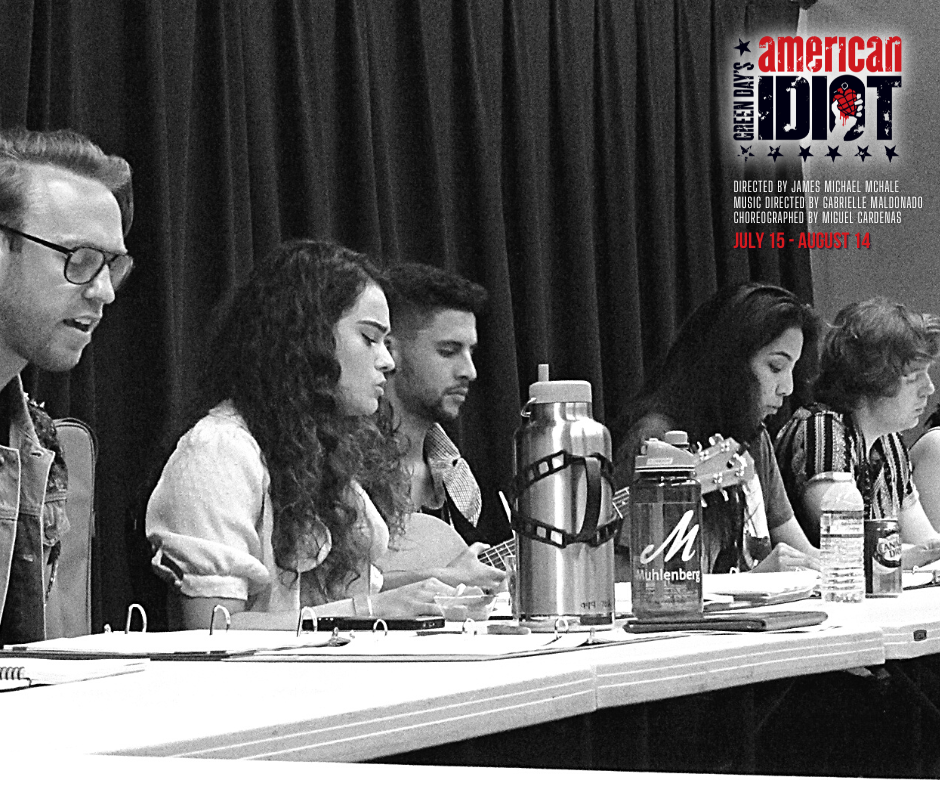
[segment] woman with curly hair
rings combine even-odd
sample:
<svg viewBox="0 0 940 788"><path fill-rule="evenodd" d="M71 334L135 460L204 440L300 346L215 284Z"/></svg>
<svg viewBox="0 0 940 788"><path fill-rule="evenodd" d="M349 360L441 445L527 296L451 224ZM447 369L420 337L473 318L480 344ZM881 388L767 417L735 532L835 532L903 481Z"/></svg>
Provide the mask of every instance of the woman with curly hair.
<svg viewBox="0 0 940 788"><path fill-rule="evenodd" d="M913 477L908 453L899 433L916 426L934 389L928 369L940 353L940 325L934 317L918 314L901 305L880 297L844 306L826 337L819 363L819 375L814 384L815 403L797 411L776 438L776 452L785 483L800 523L812 543L818 544L822 498L832 484L832 472L852 472L866 506L866 516L876 519L897 517L903 544L903 563L906 567L931 561L940 556L940 539L924 512Z"/></svg>
<svg viewBox="0 0 940 788"><path fill-rule="evenodd" d="M621 487L633 481L634 461L646 439L662 438L668 430L684 430L692 443L704 445L717 433L745 445L757 472L746 485L706 494L703 516L704 572L719 573L741 570L773 571L818 565L818 551L809 544L796 521L782 485L765 420L779 410L794 388L794 371L805 347L815 344L818 324L815 313L784 288L754 282L724 287L696 309L684 323L657 374L651 378L622 421L627 428L617 453L616 484ZM629 579L618 567L618 579Z"/></svg>
<svg viewBox="0 0 940 788"><path fill-rule="evenodd" d="M394 436L378 428L374 416L393 362L385 346L390 317L379 274L365 256L326 242L302 240L283 243L257 267L237 291L213 342L202 394L201 418L180 438L149 499L146 514L146 533L157 551L152 564L159 574L170 575L178 592L170 600L171 627L207 628L214 605L221 603L231 612L284 613L283 621L294 619L301 606L313 606L319 613L339 615L410 616L439 613L432 597L453 590L436 578L381 592L381 574L373 566L401 528L409 494Z"/></svg>

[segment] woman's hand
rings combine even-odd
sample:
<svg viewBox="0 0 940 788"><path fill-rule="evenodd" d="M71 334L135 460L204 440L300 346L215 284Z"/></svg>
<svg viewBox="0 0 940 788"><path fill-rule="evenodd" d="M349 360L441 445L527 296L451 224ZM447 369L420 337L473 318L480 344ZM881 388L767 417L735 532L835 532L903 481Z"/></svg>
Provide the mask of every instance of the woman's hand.
<svg viewBox="0 0 940 788"><path fill-rule="evenodd" d="M433 600L436 595L455 595L455 589L434 577L382 592L372 598L374 617L402 617L409 618L425 615L440 615L440 610Z"/></svg>
<svg viewBox="0 0 940 788"><path fill-rule="evenodd" d="M940 559L940 536L934 538L930 538L921 544L902 544L902 569L908 570L925 565Z"/></svg>
<svg viewBox="0 0 940 788"><path fill-rule="evenodd" d="M815 548L810 547L805 553L785 543L781 542L775 545L769 556L754 567L752 571L759 572L786 571L804 569L820 570L819 551Z"/></svg>

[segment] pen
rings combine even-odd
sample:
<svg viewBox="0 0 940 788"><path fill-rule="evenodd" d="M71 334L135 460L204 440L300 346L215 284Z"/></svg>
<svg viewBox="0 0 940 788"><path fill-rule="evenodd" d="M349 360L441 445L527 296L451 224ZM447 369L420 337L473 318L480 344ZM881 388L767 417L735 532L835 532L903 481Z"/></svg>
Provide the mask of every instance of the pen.
<svg viewBox="0 0 940 788"><path fill-rule="evenodd" d="M488 624L479 634L502 635L526 635L531 633L530 628L525 626L519 626L511 624ZM446 634L457 635L468 634L461 630L449 629L435 629L431 630L420 630L415 633L419 636L425 636Z"/></svg>
<svg viewBox="0 0 940 788"><path fill-rule="evenodd" d="M461 635L466 633L460 630L436 629L432 630L420 630L416 631L416 635L420 637L435 635Z"/></svg>

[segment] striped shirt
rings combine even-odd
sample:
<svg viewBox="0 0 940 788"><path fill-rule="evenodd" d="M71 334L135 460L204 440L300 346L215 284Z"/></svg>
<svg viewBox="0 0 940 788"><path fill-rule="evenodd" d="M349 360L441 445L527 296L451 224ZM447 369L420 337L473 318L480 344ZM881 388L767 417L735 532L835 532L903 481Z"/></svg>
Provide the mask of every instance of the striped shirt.
<svg viewBox="0 0 940 788"><path fill-rule="evenodd" d="M879 437L866 454L864 437L849 414L840 413L818 403L806 408L799 408L777 436L775 450L785 486L798 520L812 543L818 545L819 525L808 516L803 505L803 496L808 483L831 472L851 472L865 502L866 517L876 518L896 517L900 511L914 505L919 498L913 484L911 466L907 450L898 433L892 433Z"/></svg>

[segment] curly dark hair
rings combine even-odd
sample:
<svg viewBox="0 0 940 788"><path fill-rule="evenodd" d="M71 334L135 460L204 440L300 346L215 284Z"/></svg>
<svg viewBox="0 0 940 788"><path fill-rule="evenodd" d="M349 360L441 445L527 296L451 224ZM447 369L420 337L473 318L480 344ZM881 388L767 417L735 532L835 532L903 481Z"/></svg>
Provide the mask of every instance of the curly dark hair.
<svg viewBox="0 0 940 788"><path fill-rule="evenodd" d="M819 332L819 321L814 310L783 287L751 282L723 287L693 312L680 329L658 373L651 377L626 414L625 426L629 427L648 412L662 413L687 432L693 442L704 443L717 432L744 442L752 441L760 427L758 382L749 364L754 354L790 328L798 328L804 336L804 356L812 358ZM793 375L796 387L804 375L797 370Z"/></svg>
<svg viewBox="0 0 940 788"><path fill-rule="evenodd" d="M368 536L355 526L360 514L349 492L352 479L367 488L395 534L400 533L409 495L396 437L380 429L372 417L343 415L336 399L341 368L336 359L334 326L369 284L382 284L382 276L366 256L328 242L312 240L285 241L257 265L235 293L211 344L202 398L207 408L230 399L259 445L271 478L270 491L273 508L273 552L278 567L294 572L299 557L318 553L317 522L328 528L333 544L326 562L311 573L317 586L314 592L324 600L342 598L369 551Z"/></svg>
<svg viewBox="0 0 940 788"><path fill-rule="evenodd" d="M819 363L820 373L814 385L814 394L817 400L840 412L851 412L865 400L893 396L898 392L902 376L908 373L911 365L935 360L940 354L940 320L935 316L916 313L905 306L881 297L846 305L838 314L824 341Z"/></svg>

